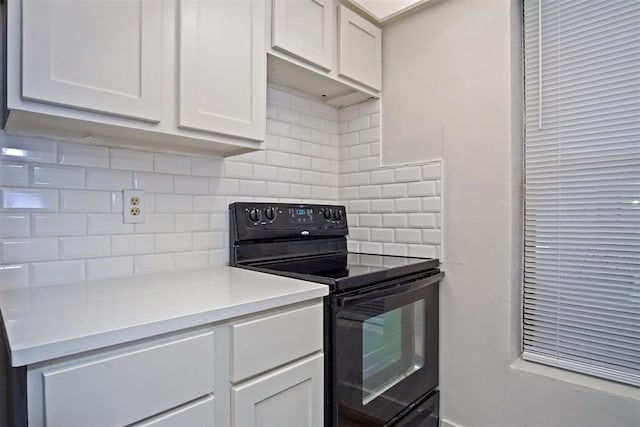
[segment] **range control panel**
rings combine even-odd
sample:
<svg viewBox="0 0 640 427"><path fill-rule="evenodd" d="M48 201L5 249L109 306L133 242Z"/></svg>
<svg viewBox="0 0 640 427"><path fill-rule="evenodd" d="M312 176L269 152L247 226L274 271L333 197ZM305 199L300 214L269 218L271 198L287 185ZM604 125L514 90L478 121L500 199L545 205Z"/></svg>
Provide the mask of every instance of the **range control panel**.
<svg viewBox="0 0 640 427"><path fill-rule="evenodd" d="M238 202L229 205L232 230L238 240L273 239L306 236L345 236L348 232L345 206L306 204L266 203Z"/></svg>

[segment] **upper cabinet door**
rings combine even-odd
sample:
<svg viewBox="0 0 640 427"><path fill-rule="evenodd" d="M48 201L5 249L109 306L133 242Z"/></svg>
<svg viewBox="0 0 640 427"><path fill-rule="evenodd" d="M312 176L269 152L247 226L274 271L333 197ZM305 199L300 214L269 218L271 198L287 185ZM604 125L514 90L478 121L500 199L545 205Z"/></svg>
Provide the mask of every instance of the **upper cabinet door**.
<svg viewBox="0 0 640 427"><path fill-rule="evenodd" d="M236 136L255 140L264 140L266 121L266 65L265 42L265 5L263 0L180 0L179 12L179 127Z"/></svg>
<svg viewBox="0 0 640 427"><path fill-rule="evenodd" d="M162 2L138 0L121 1L117 0L67 0L63 1L41 0L22 0L22 87L21 98L26 99L154 122L160 121L162 92L161 77L161 36Z"/></svg>
<svg viewBox="0 0 640 427"><path fill-rule="evenodd" d="M381 38L382 40L381 29L371 23L347 8L341 5L339 11L339 55L338 74L377 90L381 90Z"/></svg>
<svg viewBox="0 0 640 427"><path fill-rule="evenodd" d="M272 47L297 57L305 61L316 65L327 71L331 71L335 26L333 0L273 0L272 21Z"/></svg>

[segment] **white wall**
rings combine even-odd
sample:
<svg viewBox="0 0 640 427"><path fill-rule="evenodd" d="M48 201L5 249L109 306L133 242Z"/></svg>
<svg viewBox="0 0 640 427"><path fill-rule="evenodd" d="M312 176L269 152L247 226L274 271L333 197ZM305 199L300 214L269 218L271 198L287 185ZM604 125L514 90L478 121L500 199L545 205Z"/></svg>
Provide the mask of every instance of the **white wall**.
<svg viewBox="0 0 640 427"><path fill-rule="evenodd" d="M385 27L383 54L384 61L383 90L393 86L397 92L414 94L409 106L417 112L412 119L403 123L405 133L419 135L425 131L418 119L442 125L442 146L437 138L430 139L431 151L443 150L443 220L446 227L443 238L446 277L441 287L441 360L440 379L442 417L452 424L494 426L637 426L640 422L640 397L637 389L581 376L517 361L520 345L519 329L521 260L520 222L521 184L521 115L519 34L521 17L518 0L444 0ZM394 161L409 161L423 141L399 140L386 137L381 151L391 153ZM395 52L409 50L414 55L409 67L389 66Z"/></svg>

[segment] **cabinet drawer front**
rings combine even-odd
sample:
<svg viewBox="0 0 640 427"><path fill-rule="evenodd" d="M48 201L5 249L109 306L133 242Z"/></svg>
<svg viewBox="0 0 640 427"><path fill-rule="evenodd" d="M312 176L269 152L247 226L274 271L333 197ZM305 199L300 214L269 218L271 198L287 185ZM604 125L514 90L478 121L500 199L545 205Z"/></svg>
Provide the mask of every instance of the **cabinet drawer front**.
<svg viewBox="0 0 640 427"><path fill-rule="evenodd" d="M322 349L323 337L323 307L321 303L311 306L277 314L270 316L232 325L232 358L231 381L237 382L249 377L266 371Z"/></svg>
<svg viewBox="0 0 640 427"><path fill-rule="evenodd" d="M179 408L168 413L137 424L131 427L212 427L214 424L214 396L208 396L197 401Z"/></svg>
<svg viewBox="0 0 640 427"><path fill-rule="evenodd" d="M159 344L150 344L149 348L137 347L135 351L126 352L99 359L62 366L58 369L53 369L43 374L45 414L46 426L102 426L125 425L148 417L210 393L214 391L214 338L212 330Z"/></svg>

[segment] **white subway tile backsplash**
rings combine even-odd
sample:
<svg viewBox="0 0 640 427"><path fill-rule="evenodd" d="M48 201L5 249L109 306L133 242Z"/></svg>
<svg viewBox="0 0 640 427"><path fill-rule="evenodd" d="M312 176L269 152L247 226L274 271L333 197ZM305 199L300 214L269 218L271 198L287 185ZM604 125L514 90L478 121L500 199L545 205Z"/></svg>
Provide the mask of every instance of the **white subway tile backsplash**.
<svg viewBox="0 0 640 427"><path fill-rule="evenodd" d="M132 234L130 235L121 235L111 236L111 251L112 255L128 255L137 254L154 253L155 237L151 234Z"/></svg>
<svg viewBox="0 0 640 427"><path fill-rule="evenodd" d="M438 252L436 246L428 245L408 245L409 252L409 256L415 257L432 258L438 257Z"/></svg>
<svg viewBox="0 0 640 427"><path fill-rule="evenodd" d="M7 188L2 188L0 191L0 202L1 200L0 210L9 211L58 211L58 191L51 189L39 189Z"/></svg>
<svg viewBox="0 0 640 427"><path fill-rule="evenodd" d="M59 253L58 238L35 238L33 239L13 239L0 241L0 246L4 263L16 263L55 260L58 259Z"/></svg>
<svg viewBox="0 0 640 427"><path fill-rule="evenodd" d="M218 157L180 156L41 139L9 136L0 132L1 211L0 226L11 229L11 233L1 234L1 266L16 266L15 274L0 270L1 277L10 277L15 286L25 286L39 282L47 268L53 272L67 265L72 271L61 278L97 279L168 270L200 267L228 262L228 204L237 201L312 201L346 205L352 234L348 244L350 249L371 253L415 254L439 254L440 163L380 168L379 102L369 101L340 111L316 101L269 88L266 149L225 159ZM145 190L146 222L139 224L122 224L122 191L125 187ZM36 251L24 248L42 242ZM29 169L33 170L33 181L27 180ZM6 164L16 165L12 171ZM51 188L35 188L36 184Z"/></svg>
<svg viewBox="0 0 640 427"><path fill-rule="evenodd" d="M57 142L44 139L29 137L25 137L10 135L0 131L0 160L11 160L28 162L49 163L56 163L57 157Z"/></svg>
<svg viewBox="0 0 640 427"><path fill-rule="evenodd" d="M133 189L133 172L115 170L101 169L87 169L87 189L100 190L116 190Z"/></svg>
<svg viewBox="0 0 640 427"><path fill-rule="evenodd" d="M77 237L64 237L60 238L61 258L66 259L92 258L109 256L111 252L111 241L109 236L81 236Z"/></svg>
<svg viewBox="0 0 640 427"><path fill-rule="evenodd" d="M28 165L23 163L11 163L4 161L0 161L0 186L20 186L24 187L29 185L29 176Z"/></svg>
<svg viewBox="0 0 640 427"><path fill-rule="evenodd" d="M421 230L417 229L395 229L396 242L401 243L422 243L422 235Z"/></svg>
<svg viewBox="0 0 640 427"><path fill-rule="evenodd" d="M311 141L312 137L312 132L310 128L296 125L290 125L290 135L282 135L285 136L290 136L293 138L305 141Z"/></svg>
<svg viewBox="0 0 640 427"><path fill-rule="evenodd" d="M408 215L408 227L425 228L437 228L437 224L436 215L432 213L413 213Z"/></svg>
<svg viewBox="0 0 640 427"><path fill-rule="evenodd" d="M194 231L205 231L209 229L210 225L210 219L211 215L207 213L197 213L193 214L176 214L175 219L175 228L177 232Z"/></svg>
<svg viewBox="0 0 640 427"><path fill-rule="evenodd" d="M381 227L382 225L382 215L380 214L362 214L360 215L359 216L359 223L361 226L368 227Z"/></svg>
<svg viewBox="0 0 640 427"><path fill-rule="evenodd" d="M85 172L83 168L61 166L49 165L36 165L31 167L30 173L31 175L31 185L37 187L68 188L77 189L81 189L85 188Z"/></svg>
<svg viewBox="0 0 640 427"><path fill-rule="evenodd" d="M290 136L291 132L291 125L287 123L275 120L267 119L267 133L272 135L283 136Z"/></svg>
<svg viewBox="0 0 640 427"><path fill-rule="evenodd" d="M175 194L156 194L156 211L159 213L185 213L192 212L193 208L193 196L189 195Z"/></svg>
<svg viewBox="0 0 640 427"><path fill-rule="evenodd" d="M0 290L25 287L29 285L29 264L7 264L3 265L0 265Z"/></svg>
<svg viewBox="0 0 640 427"><path fill-rule="evenodd" d="M382 197L382 187L379 185L371 185L367 186L363 186L359 187L358 193L360 198L365 199L378 199Z"/></svg>
<svg viewBox="0 0 640 427"><path fill-rule="evenodd" d="M359 247L360 252L364 253L375 254L383 254L382 243L378 242L360 242L360 249Z"/></svg>
<svg viewBox="0 0 640 427"><path fill-rule="evenodd" d="M219 231L213 231L211 232L194 232L192 236L193 238L193 250L202 250L222 248L225 247L224 233Z"/></svg>
<svg viewBox="0 0 640 427"><path fill-rule="evenodd" d="M402 228L407 227L407 214L384 214L382 218L382 223L384 227L397 228Z"/></svg>
<svg viewBox="0 0 640 427"><path fill-rule="evenodd" d="M402 244L390 243L383 243L383 254L387 255L402 256L408 256L408 249L407 245Z"/></svg>
<svg viewBox="0 0 640 427"><path fill-rule="evenodd" d="M359 169L362 171L372 171L378 168L379 168L379 158L377 157L369 157L365 158L362 158L358 160Z"/></svg>
<svg viewBox="0 0 640 427"><path fill-rule="evenodd" d="M223 160L215 158L212 159L208 158L203 158L195 157L191 159L191 171L192 175L196 176L217 177L222 176L223 172Z"/></svg>
<svg viewBox="0 0 640 427"><path fill-rule="evenodd" d="M61 142L58 145L58 163L65 165L70 165L90 167L107 168L109 167L109 150L107 147L95 146L84 144Z"/></svg>
<svg viewBox="0 0 640 427"><path fill-rule="evenodd" d="M224 167L224 172L225 176L229 177L240 178L251 178L253 173L252 164L248 163L244 163L232 161L226 161Z"/></svg>
<svg viewBox="0 0 640 427"><path fill-rule="evenodd" d="M175 269L178 270L190 269L203 268L209 266L209 256L208 251L204 250L203 251L183 252L179 253L175 253Z"/></svg>
<svg viewBox="0 0 640 427"><path fill-rule="evenodd" d="M441 180L441 165L438 161L438 163L434 163L422 166L422 180Z"/></svg>
<svg viewBox="0 0 640 427"><path fill-rule="evenodd" d="M30 235L30 223L29 214L0 214L0 238L27 237Z"/></svg>
<svg viewBox="0 0 640 427"><path fill-rule="evenodd" d="M52 213L48 214L32 214L33 228L33 232L34 236L67 236L82 235L86 234L87 228L87 222L85 214L57 213Z"/></svg>
<svg viewBox="0 0 640 427"><path fill-rule="evenodd" d="M281 151L291 153L301 153L301 142L295 139L286 137L278 137L278 149Z"/></svg>
<svg viewBox="0 0 640 427"><path fill-rule="evenodd" d="M156 273L174 270L174 256L171 252L167 254L162 254L140 255L134 257L134 266L135 274L141 274Z"/></svg>
<svg viewBox="0 0 640 427"><path fill-rule="evenodd" d="M47 285L61 283L85 281L85 260L75 260L73 261L62 261L35 263L31 264L31 274L32 282L36 285Z"/></svg>
<svg viewBox="0 0 640 427"><path fill-rule="evenodd" d="M271 197L288 197L290 193L290 186L288 183L276 182L267 182L267 190L266 194ZM313 189L312 192L313 194Z"/></svg>
<svg viewBox="0 0 640 427"><path fill-rule="evenodd" d="M389 229L377 228L371 230L371 240L378 242L394 242L394 229Z"/></svg>
<svg viewBox="0 0 640 427"><path fill-rule="evenodd" d="M407 197L407 184L402 183L400 184L386 184L382 186L382 198L403 198Z"/></svg>
<svg viewBox="0 0 640 427"><path fill-rule="evenodd" d="M421 181L421 167L401 167L394 170L395 176L395 182L400 182Z"/></svg>
<svg viewBox="0 0 640 427"><path fill-rule="evenodd" d="M266 193L267 186L265 182L256 181L252 180L240 180L240 193L245 194L254 195L258 196L263 195Z"/></svg>
<svg viewBox="0 0 640 427"><path fill-rule="evenodd" d="M371 184L385 184L394 182L394 174L393 170L389 169L380 170L374 171L370 173L371 177Z"/></svg>
<svg viewBox="0 0 640 427"><path fill-rule="evenodd" d="M132 150L111 148L110 151L110 167L113 169L122 169L138 171L146 171L150 172L153 171L153 154L150 153Z"/></svg>
<svg viewBox="0 0 640 427"><path fill-rule="evenodd" d="M187 251L191 250L193 245L192 234L190 233L168 233L164 234L159 234L155 236L155 252L168 252Z"/></svg>
<svg viewBox="0 0 640 427"><path fill-rule="evenodd" d="M155 214L147 214L144 223L135 224L135 233L156 233L175 232L175 215L171 214L153 213Z"/></svg>
<svg viewBox="0 0 640 427"><path fill-rule="evenodd" d="M111 193L104 191L65 190L60 191L61 203L61 210L68 212L111 212Z"/></svg>
<svg viewBox="0 0 640 427"><path fill-rule="evenodd" d="M380 213L389 213L394 212L395 209L393 200L371 200L371 212Z"/></svg>
<svg viewBox="0 0 640 427"><path fill-rule="evenodd" d="M89 214L87 217L88 233L92 235L105 234L123 234L132 233L134 230L133 224L124 224L122 214ZM150 214L146 214L146 220L148 224L150 215ZM69 233L65 233L61 230L61 234L71 234Z"/></svg>
<svg viewBox="0 0 640 427"><path fill-rule="evenodd" d="M431 196L436 195L436 188L435 181L424 181L420 182L414 182L408 183L408 195L413 197L418 196Z"/></svg>
<svg viewBox="0 0 640 427"><path fill-rule="evenodd" d="M422 232L422 242L426 244L433 245L440 245L441 243L441 233L439 229L423 229Z"/></svg>
<svg viewBox="0 0 640 427"><path fill-rule="evenodd" d="M156 154L154 156L154 171L157 173L180 174L188 175L191 174L191 158L185 156L181 156L170 154Z"/></svg>
<svg viewBox="0 0 640 427"><path fill-rule="evenodd" d="M130 276L134 274L133 261L134 260L132 256L127 256L123 257L115 257L92 259L87 260L87 280L96 280Z"/></svg>
<svg viewBox="0 0 640 427"><path fill-rule="evenodd" d="M401 199L395 199L395 208L396 212L420 212L422 208L422 200L419 198L405 198Z"/></svg>
<svg viewBox="0 0 640 427"><path fill-rule="evenodd" d="M174 177L171 175L138 172L134 172L134 189L143 190L147 192L154 192L169 193L174 191Z"/></svg>
<svg viewBox="0 0 640 427"><path fill-rule="evenodd" d="M291 184L290 189L291 197L296 198L303 199L307 199L311 197L311 185Z"/></svg>
<svg viewBox="0 0 640 427"><path fill-rule="evenodd" d="M205 177L180 176L176 176L174 180L174 189L175 193L190 194L208 194L209 190L209 179Z"/></svg>

